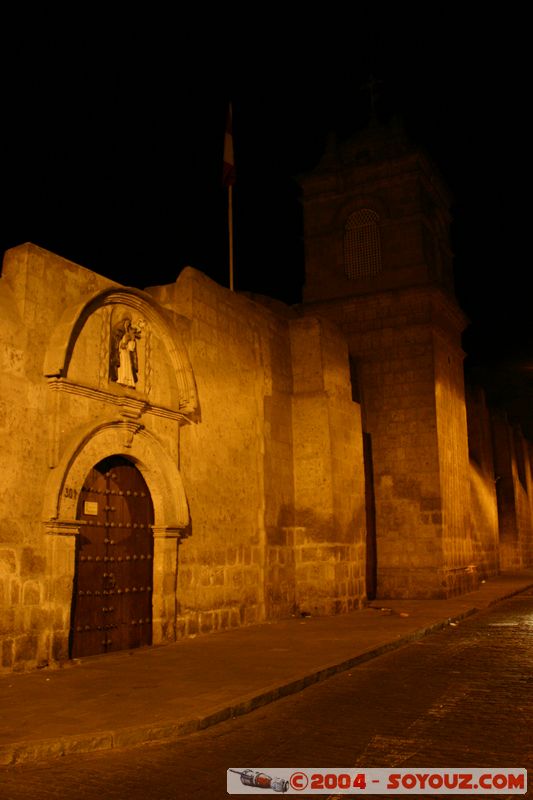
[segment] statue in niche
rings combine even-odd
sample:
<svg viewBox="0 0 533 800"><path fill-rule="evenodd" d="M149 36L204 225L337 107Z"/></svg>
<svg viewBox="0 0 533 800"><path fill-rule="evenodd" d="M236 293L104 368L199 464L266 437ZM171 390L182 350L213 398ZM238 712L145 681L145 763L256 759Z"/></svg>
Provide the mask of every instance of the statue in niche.
<svg viewBox="0 0 533 800"><path fill-rule="evenodd" d="M139 320L134 326L130 317L125 317L112 328L110 354L109 376L110 380L124 386L135 388L138 378L138 365L137 342L141 337L145 324L144 320Z"/></svg>

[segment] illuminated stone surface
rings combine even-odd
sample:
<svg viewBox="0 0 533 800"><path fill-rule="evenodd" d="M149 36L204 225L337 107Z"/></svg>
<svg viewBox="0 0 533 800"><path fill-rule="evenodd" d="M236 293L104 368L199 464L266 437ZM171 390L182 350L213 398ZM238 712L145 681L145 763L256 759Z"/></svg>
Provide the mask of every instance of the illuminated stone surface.
<svg viewBox="0 0 533 800"><path fill-rule="evenodd" d="M388 138L371 129L361 141L330 149L315 172L303 180L307 274L303 305L295 308L230 292L191 267L182 271L174 285L131 290L29 243L7 251L0 283L0 627L2 669L24 669L68 658L77 539L83 531L78 500L87 474L100 460L117 455L133 461L147 483L154 509L152 643L160 644L185 636L301 614L337 614L361 607L371 597L446 597L476 588L478 580L505 568L521 568L533 563L530 446L504 416L490 412L479 389L465 395L460 334L467 323L453 296L447 194L426 157L409 147L400 131Z"/></svg>

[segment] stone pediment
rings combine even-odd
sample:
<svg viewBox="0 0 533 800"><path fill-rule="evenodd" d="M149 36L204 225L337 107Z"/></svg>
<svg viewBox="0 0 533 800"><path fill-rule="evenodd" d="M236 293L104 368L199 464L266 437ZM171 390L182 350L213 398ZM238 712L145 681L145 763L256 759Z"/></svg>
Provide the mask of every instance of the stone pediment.
<svg viewBox="0 0 533 800"><path fill-rule="evenodd" d="M51 336L44 363L44 376L59 379L67 391L89 391L100 393L101 399L115 402L115 398L129 395L154 407L194 419L198 408L197 392L190 362L180 334L176 329L169 313L163 309L148 295L136 289L108 289L77 305L66 309Z"/></svg>

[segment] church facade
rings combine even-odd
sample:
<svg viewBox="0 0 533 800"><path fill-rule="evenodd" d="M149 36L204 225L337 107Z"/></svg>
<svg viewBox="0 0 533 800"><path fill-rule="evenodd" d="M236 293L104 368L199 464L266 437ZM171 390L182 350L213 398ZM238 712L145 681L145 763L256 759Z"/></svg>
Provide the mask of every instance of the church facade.
<svg viewBox="0 0 533 800"><path fill-rule="evenodd" d="M302 179L306 246L305 300L298 308L231 292L187 267L173 284L140 291L120 285L29 243L6 252L0 284L0 475L0 664L3 671L35 668L78 657L171 642L183 637L300 614L336 614L356 610L374 597L445 597L472 589L499 570L527 567L533 562L531 451L516 425L487 407L482 390L464 386L461 332L467 323L453 296L448 227L449 198L431 163L401 137L373 130L355 142L330 147L314 173Z"/></svg>

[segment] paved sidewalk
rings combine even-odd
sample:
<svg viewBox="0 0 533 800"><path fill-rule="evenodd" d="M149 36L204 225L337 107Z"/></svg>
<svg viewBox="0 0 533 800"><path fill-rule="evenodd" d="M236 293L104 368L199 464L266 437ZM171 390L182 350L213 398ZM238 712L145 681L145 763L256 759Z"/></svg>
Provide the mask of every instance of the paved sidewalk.
<svg viewBox="0 0 533 800"><path fill-rule="evenodd" d="M247 712L420 637L481 610L533 585L533 569L488 580L478 591L448 600L373 601L370 607L344 616L298 618L207 635L169 645L86 658L59 669L48 669L26 674L11 674L0 678L0 766L55 757L70 753L137 745L150 741L173 739Z"/></svg>

